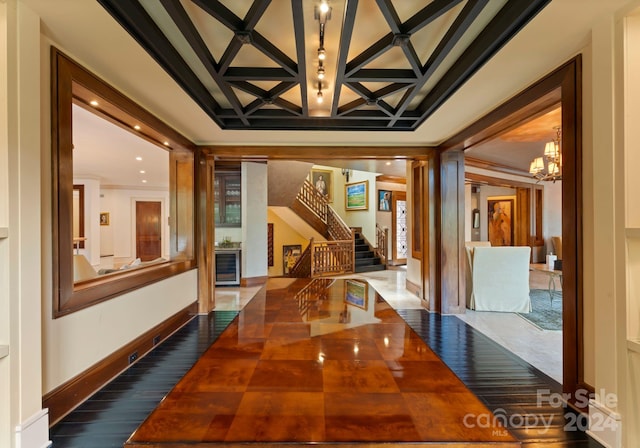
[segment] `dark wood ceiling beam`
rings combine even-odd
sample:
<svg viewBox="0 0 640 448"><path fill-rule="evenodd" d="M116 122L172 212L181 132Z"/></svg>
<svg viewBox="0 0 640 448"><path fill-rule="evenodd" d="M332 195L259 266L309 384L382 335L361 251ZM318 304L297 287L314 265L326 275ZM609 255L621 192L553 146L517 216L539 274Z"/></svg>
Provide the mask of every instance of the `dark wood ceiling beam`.
<svg viewBox="0 0 640 448"><path fill-rule="evenodd" d="M297 76L298 72L298 67L295 61L294 61L269 41L256 31L252 31L252 45L287 71L292 75Z"/></svg>
<svg viewBox="0 0 640 448"><path fill-rule="evenodd" d="M273 102L273 104L281 108L297 115L301 116L303 115L303 111L301 107L282 98L276 98Z"/></svg>
<svg viewBox="0 0 640 448"><path fill-rule="evenodd" d="M422 119L415 125L418 126L439 107L468 79L483 65L525 25L552 0L531 0L526 2L507 2L503 7L456 61L442 78L422 101L417 109L421 113Z"/></svg>
<svg viewBox="0 0 640 448"><path fill-rule="evenodd" d="M230 67L223 76L226 81L241 81L246 80L269 81L283 81L298 82L297 77L293 76L288 72L281 68L248 67Z"/></svg>
<svg viewBox="0 0 640 448"><path fill-rule="evenodd" d="M394 35L399 36L404 34L401 20L399 17L391 0L376 0L379 8L391 30ZM411 35L406 34L406 40L399 41L401 47L413 69L416 76L420 76L422 73L422 64L409 38Z"/></svg>
<svg viewBox="0 0 640 448"><path fill-rule="evenodd" d="M394 37L394 33L388 33L360 54L354 57L351 61L346 64L345 71L345 75L348 77L361 68L370 62L374 60L386 52L393 47Z"/></svg>
<svg viewBox="0 0 640 448"><path fill-rule="evenodd" d="M307 93L307 84L306 80L307 76L306 69L306 51L305 44L304 21L304 17L302 5L303 0L291 0L296 48L296 56L298 63L298 83L300 87L300 94L301 106L303 110L303 114L308 117L308 110L309 112Z"/></svg>
<svg viewBox="0 0 640 448"><path fill-rule="evenodd" d="M366 100L365 100L361 98L352 101L344 105L339 107L336 114L337 116L341 116L366 105L367 104Z"/></svg>
<svg viewBox="0 0 640 448"><path fill-rule="evenodd" d="M268 94L267 91L255 85L245 81L230 81L228 84L236 88L252 95L258 98L263 99L267 98Z"/></svg>
<svg viewBox="0 0 640 448"><path fill-rule="evenodd" d="M423 86L440 65L466 32L485 7L489 0L471 0L464 7L440 41L432 53L425 66L417 85ZM399 119L411 104L411 102L420 91L420 89L415 89L404 96L398 104L397 111L397 118Z"/></svg>
<svg viewBox="0 0 640 448"><path fill-rule="evenodd" d="M435 0L418 12L404 23L402 26L402 32L408 34L413 34L415 33L447 12L463 0ZM472 2L475 0L468 0L468 2Z"/></svg>
<svg viewBox="0 0 640 448"><path fill-rule="evenodd" d="M244 29L244 21L236 15L219 1L217 0L191 0L198 6L229 29L236 30Z"/></svg>
<svg viewBox="0 0 640 448"><path fill-rule="evenodd" d="M222 121L215 115L221 108L215 99L201 81L189 67L186 62L140 4L136 1L121 2L117 0L97 0L122 27L129 32L132 36L164 69L201 108L208 115L220 126Z"/></svg>
<svg viewBox="0 0 640 448"><path fill-rule="evenodd" d="M357 12L358 0L351 0L347 2L347 6L345 11L339 47L338 61L336 69L336 75L333 99L331 109L331 115L333 116L337 113L342 85L346 78L345 71L348 54L354 28L355 17Z"/></svg>
<svg viewBox="0 0 640 448"><path fill-rule="evenodd" d="M356 72L344 80L344 82L378 82L401 83L416 83L418 79L412 69L361 69Z"/></svg>
<svg viewBox="0 0 640 448"><path fill-rule="evenodd" d="M161 3L184 37L192 49L230 104L239 116L243 116L241 103L235 93L224 81L217 69L215 61L202 38L180 2L176 0L161 0ZM250 123L243 117L244 122L248 125Z"/></svg>

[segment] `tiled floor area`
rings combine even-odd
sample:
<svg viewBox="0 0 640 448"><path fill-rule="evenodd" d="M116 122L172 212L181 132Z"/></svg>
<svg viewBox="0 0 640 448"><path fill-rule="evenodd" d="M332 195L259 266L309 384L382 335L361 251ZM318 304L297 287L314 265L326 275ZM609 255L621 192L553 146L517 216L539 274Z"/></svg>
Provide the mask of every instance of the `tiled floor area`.
<svg viewBox="0 0 640 448"><path fill-rule="evenodd" d="M579 431L566 434L562 431L563 419L562 409L532 409L536 398L530 394L542 387L553 391L560 386L550 378L482 335L456 317L434 315L422 310L419 299L406 292L403 271L384 271L358 276L369 282L430 346L433 350L494 413L503 411L512 413L539 412L553 419L552 432L519 428L520 432L512 430L519 438L533 444L554 441L550 446L598 446ZM217 289L217 310L208 317L198 317L144 358L52 429L51 434L55 447L120 447L135 429L186 372L236 315L236 310L242 309L260 288L226 288ZM283 288L291 283L292 279L272 279L270 288ZM472 366L477 366L477 371L469 371Z"/></svg>

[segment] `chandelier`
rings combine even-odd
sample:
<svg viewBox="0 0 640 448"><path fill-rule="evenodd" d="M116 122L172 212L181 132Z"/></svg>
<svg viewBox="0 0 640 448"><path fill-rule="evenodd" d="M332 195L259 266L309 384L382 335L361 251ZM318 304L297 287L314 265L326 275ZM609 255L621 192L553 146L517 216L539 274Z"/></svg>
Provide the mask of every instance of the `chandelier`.
<svg viewBox="0 0 640 448"><path fill-rule="evenodd" d="M560 146L561 136L561 127L559 126L553 127L556 131L556 138L552 141L546 143L543 156L535 158L530 165L529 173L539 181L554 181L562 179L561 162L561 150Z"/></svg>

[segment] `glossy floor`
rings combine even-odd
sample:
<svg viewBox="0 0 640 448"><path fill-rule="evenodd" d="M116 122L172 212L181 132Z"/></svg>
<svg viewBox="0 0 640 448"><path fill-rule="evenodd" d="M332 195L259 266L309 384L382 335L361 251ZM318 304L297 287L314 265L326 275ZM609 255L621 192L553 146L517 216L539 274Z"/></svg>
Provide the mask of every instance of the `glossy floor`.
<svg viewBox="0 0 640 448"><path fill-rule="evenodd" d="M512 434L529 448L536 446L551 447L600 447L583 433L584 421L564 409L537 405L537 394L541 391L559 391L560 385L549 377L460 320L452 316L439 317L421 309L420 300L406 290L404 270L357 275L366 280L399 312L401 316L462 381L495 414L516 423L517 428L510 427ZM197 317L99 392L51 429L54 447L119 448L181 378L218 337L235 316L253 297L260 288L244 288L226 287L216 289L216 310L208 316ZM542 424L550 421L550 425L540 428L518 425L518 418L523 416ZM292 279L270 279L273 288L287 288ZM576 420L565 429L568 419Z"/></svg>
<svg viewBox="0 0 640 448"><path fill-rule="evenodd" d="M516 440L481 402L367 282L353 279L298 279L287 285L269 283L256 295L125 444L130 447L156 447L208 446L250 443L276 444L301 443L329 443L335 447L367 442L369 446L394 442L411 443L484 443L503 446L519 446ZM481 418L486 424L475 424Z"/></svg>

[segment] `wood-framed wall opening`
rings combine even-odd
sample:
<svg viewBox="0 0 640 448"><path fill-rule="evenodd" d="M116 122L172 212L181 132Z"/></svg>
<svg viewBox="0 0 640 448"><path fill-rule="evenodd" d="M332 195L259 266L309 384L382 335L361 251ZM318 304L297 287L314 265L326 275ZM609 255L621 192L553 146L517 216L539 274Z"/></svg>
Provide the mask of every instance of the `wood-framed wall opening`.
<svg viewBox="0 0 640 448"><path fill-rule="evenodd" d="M493 138L543 110L557 103L561 104L562 148L562 169L563 173L562 194L563 283L563 390L573 396L580 389L593 390L584 380L584 350L582 320L583 301L582 282L583 249L582 220L582 79L581 56L578 56L504 103L441 145L441 149L447 151L464 150L479 143ZM535 219L529 219L534 225L532 239L535 244L540 244L541 226L540 216L536 214ZM541 196L534 192L531 200L540 205Z"/></svg>

